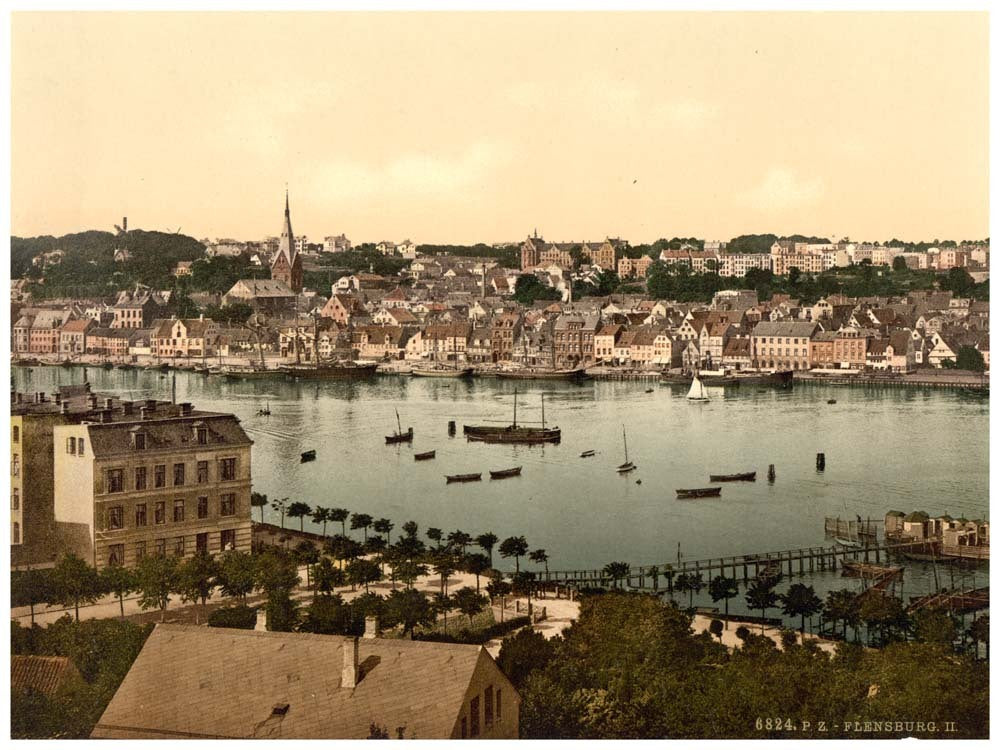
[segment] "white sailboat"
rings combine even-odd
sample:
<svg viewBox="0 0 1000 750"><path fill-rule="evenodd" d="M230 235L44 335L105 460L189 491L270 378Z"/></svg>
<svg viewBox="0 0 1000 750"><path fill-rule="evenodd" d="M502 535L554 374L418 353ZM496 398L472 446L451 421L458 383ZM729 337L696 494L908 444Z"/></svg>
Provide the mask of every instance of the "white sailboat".
<svg viewBox="0 0 1000 750"><path fill-rule="evenodd" d="M634 463L629 460L627 448L627 439L625 431L625 427L623 424L623 439L625 455L625 462L617 467L617 472L620 474L624 474L633 471L637 468Z"/></svg>
<svg viewBox="0 0 1000 750"><path fill-rule="evenodd" d="M703 402L709 400L706 389L698 377L697 371L695 371L690 389L687 395L687 399L691 401L696 401Z"/></svg>

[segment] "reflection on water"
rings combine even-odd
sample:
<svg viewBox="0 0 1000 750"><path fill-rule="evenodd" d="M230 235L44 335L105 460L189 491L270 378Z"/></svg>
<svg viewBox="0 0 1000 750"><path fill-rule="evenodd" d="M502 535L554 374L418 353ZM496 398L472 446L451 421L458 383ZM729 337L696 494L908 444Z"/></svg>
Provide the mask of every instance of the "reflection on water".
<svg viewBox="0 0 1000 750"><path fill-rule="evenodd" d="M617 559L640 565L675 561L679 542L686 559L814 546L823 544L823 516L882 518L890 508L988 518L988 402L953 393L912 390L869 391L843 388L799 386L790 392L710 389L709 403L687 403L683 386L658 386L647 395L648 383L590 382L583 384L381 377L369 382L228 381L189 373L176 373L177 398L203 408L236 413L253 440L254 488L269 495L388 517L399 527L406 521L476 534L489 530L501 537L523 533L532 548L546 548L552 569L596 567ZM545 423L562 427L562 444L528 447L466 443L461 425L511 420L515 387L518 391L518 422L540 421L540 394L545 393ZM92 387L131 398L170 397L171 376L155 372L88 370ZM57 382L83 382L83 369L40 368L14 370L15 385L24 391L51 390ZM720 499L676 500L675 488L707 486L709 474L757 470L760 481L725 485ZM404 427L414 426L414 444L385 445L384 436L395 432L397 407ZM623 478L614 469L623 461L622 424L628 431L629 456L639 469ZM445 474L482 472L487 479L479 483L445 485ZM487 471L523 465L522 477L489 482ZM930 566L908 565L906 589L931 575ZM437 450L436 460L414 463L413 453ZM301 465L301 452L316 448L317 461ZM826 471L815 471L815 453L826 453ZM764 480L768 464L777 467L774 485ZM448 437L447 421L457 420L457 436ZM255 416L266 403L272 416ZM585 449L597 451L593 458L579 458Z"/></svg>

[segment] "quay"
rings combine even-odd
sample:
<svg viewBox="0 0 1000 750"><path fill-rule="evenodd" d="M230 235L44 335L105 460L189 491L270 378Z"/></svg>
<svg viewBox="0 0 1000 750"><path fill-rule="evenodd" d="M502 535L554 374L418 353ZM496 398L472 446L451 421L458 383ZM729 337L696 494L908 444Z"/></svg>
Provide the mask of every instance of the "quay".
<svg viewBox="0 0 1000 750"><path fill-rule="evenodd" d="M592 586L606 586L618 580L625 581L628 587L658 590L661 578L686 574L728 574L732 577L745 582L776 570L789 577L827 570L835 571L845 561L871 563L878 563L892 553L923 546L925 542L904 542L856 547L836 546L804 548L771 552L682 561L657 565L630 566L627 575L615 580L600 569L539 572L536 577L539 582L579 587Z"/></svg>
<svg viewBox="0 0 1000 750"><path fill-rule="evenodd" d="M972 392L978 395L989 395L989 377L970 372L955 372L939 373L929 371L918 373L887 376L854 374L834 375L815 373L805 371L795 373L794 382L798 384L847 386L886 389L915 388L953 390Z"/></svg>

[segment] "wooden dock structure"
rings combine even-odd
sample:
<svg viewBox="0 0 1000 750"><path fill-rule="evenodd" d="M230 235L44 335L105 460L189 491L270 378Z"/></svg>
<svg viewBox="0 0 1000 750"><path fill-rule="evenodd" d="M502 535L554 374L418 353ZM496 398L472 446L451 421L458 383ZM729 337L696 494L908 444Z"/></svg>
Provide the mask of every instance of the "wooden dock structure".
<svg viewBox="0 0 1000 750"><path fill-rule="evenodd" d="M839 517L825 517L824 526L825 534L851 540L858 540L863 537L876 538L878 533L878 524L885 521L867 519L857 520L843 519Z"/></svg>
<svg viewBox="0 0 1000 750"><path fill-rule="evenodd" d="M989 607L989 587L951 591L943 590L935 593L913 598L906 611L911 614L921 609L934 608L947 610L957 613L965 613L984 609Z"/></svg>
<svg viewBox="0 0 1000 750"><path fill-rule="evenodd" d="M620 578L628 587L657 590L668 572L673 576L685 574L705 575L710 578L716 575L724 575L747 582L775 569L789 577L827 570L835 571L846 560L854 562L878 563L892 552L900 552L923 543L919 542L904 542L855 547L837 545L828 547L812 547L762 553L727 556L653 565L631 566L627 575ZM550 583L578 587L606 587L614 582L601 569L537 572L539 583Z"/></svg>

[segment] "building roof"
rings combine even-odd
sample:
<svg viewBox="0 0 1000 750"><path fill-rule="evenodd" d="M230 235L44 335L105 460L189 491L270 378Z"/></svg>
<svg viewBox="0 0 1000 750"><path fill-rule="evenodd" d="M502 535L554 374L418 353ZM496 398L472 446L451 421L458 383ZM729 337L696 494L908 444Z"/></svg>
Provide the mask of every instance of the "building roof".
<svg viewBox="0 0 1000 750"><path fill-rule="evenodd" d="M98 459L123 454L134 454L131 433L138 430L146 434L146 453L161 450L175 451L179 449L198 447L195 435L195 428L203 425L207 430L207 445L200 447L208 449L225 447L248 446L253 443L241 427L238 419L234 415L195 411L185 416L179 415L177 409L167 408L167 413L151 412L148 420L141 420L137 408L129 415L125 415L118 410L111 416L115 421L106 423L98 422L88 424L88 431L94 456Z"/></svg>
<svg viewBox="0 0 1000 750"><path fill-rule="evenodd" d="M812 322L788 321L773 321L775 322L762 321L755 326L752 333L756 337L763 336L774 337L778 336L791 337L811 337L818 325Z"/></svg>
<svg viewBox="0 0 1000 750"><path fill-rule="evenodd" d="M95 738L155 737L298 738L366 738L372 722L392 729L405 726L405 735L421 739L451 737L475 669L481 660L492 660L482 647L395 639L360 639L358 648L361 676L354 689L342 685L345 648L352 648L352 638L326 635L227 629L161 624L155 628L91 735ZM274 711L277 706L287 708L281 716Z"/></svg>
<svg viewBox="0 0 1000 750"><path fill-rule="evenodd" d="M67 656L11 655L11 669L10 686L12 692L36 692L51 696L68 680L79 677L79 672Z"/></svg>
<svg viewBox="0 0 1000 750"><path fill-rule="evenodd" d="M227 294L235 297L248 298L289 297L296 297L295 293L283 281L267 279L243 279L236 282Z"/></svg>

